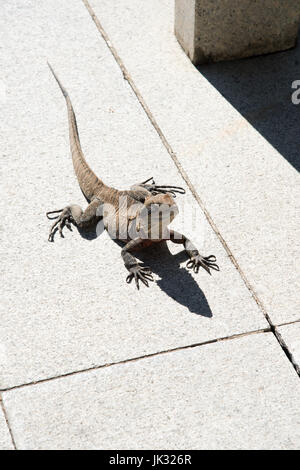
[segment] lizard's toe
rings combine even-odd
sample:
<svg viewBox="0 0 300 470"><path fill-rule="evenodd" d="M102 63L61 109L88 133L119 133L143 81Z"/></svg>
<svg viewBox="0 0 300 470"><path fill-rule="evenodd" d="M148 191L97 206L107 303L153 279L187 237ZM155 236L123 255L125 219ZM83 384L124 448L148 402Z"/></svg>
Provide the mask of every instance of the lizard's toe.
<svg viewBox="0 0 300 470"><path fill-rule="evenodd" d="M187 267L188 269L192 269L195 273L198 273L201 266L204 269L211 275L210 269L211 270L212 269L217 271L221 271L220 270L219 266L215 263L216 259L217 258L213 255L208 256L210 257L202 257L201 255L197 255L193 257L187 262Z"/></svg>
<svg viewBox="0 0 300 470"><path fill-rule="evenodd" d="M71 222L72 221L71 214L69 207L64 208L66 209L49 212L46 214L47 218L51 220L56 219L52 226L51 226L48 238L48 241L52 242L54 241L54 237L56 232L59 231L61 237L64 238L63 231L64 226L65 226L71 231L72 231ZM60 214L55 216L56 217L49 217L50 214L55 214L59 213L60 211Z"/></svg>

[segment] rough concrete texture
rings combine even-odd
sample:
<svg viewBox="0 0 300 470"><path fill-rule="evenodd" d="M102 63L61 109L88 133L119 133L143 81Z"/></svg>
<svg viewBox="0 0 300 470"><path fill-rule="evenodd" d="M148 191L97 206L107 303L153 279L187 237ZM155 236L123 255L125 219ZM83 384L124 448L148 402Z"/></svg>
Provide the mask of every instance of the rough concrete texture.
<svg viewBox="0 0 300 470"><path fill-rule="evenodd" d="M296 170L300 168L299 153L299 107L291 103L291 82L297 78L300 48L288 52L230 63L217 64L195 69L179 47L173 32L173 0L152 0L152 2L92 0L91 4L135 82L205 205L274 323L282 323L299 319L298 266L300 214L299 206L300 196L299 176Z"/></svg>
<svg viewBox="0 0 300 470"><path fill-rule="evenodd" d="M213 0L175 0L175 33L181 45L194 64L236 59L279 51L288 49L295 46L300 22L300 3L293 0L262 0L258 2L251 0L224 0L220 3Z"/></svg>
<svg viewBox="0 0 300 470"><path fill-rule="evenodd" d="M81 238L77 231L65 232L65 239L56 238L55 244L48 243L47 239L50 223L45 216L46 211L63 207L72 202L86 205L74 175L69 150L67 118L65 102L46 64L48 58L69 92L77 113L79 130L83 149L91 166L106 182L122 189L153 175L161 183L183 185L181 177L132 92L82 4L75 1L71 10L68 1L58 3L54 0L37 7L35 2L17 2L17 9L10 4L3 6L1 40L7 51L2 57L3 78L7 87L7 99L3 106L2 139L7 143L3 152L2 179L4 183L1 212L4 216L2 240L2 264L4 293L1 304L1 346L0 389L99 365L266 327L267 323L190 193L177 200L184 216L173 225L192 237L204 253L217 255L222 271L210 277L203 271L194 277L184 268L185 256L171 256L167 247L150 251L144 260L153 267L156 283L137 292L133 284L128 286L119 247L105 234L91 241ZM180 253L181 247L170 246L172 254ZM49 23L49 17L51 22L50 34L43 34ZM12 40L16 33L22 40Z"/></svg>
<svg viewBox="0 0 300 470"><path fill-rule="evenodd" d="M3 450L11 450L13 449L13 445L9 431L0 403L0 451Z"/></svg>
<svg viewBox="0 0 300 470"><path fill-rule="evenodd" d="M291 324L282 326L277 328L278 331L281 337L289 351L292 357L292 361L300 375L300 322L296 322Z"/></svg>
<svg viewBox="0 0 300 470"><path fill-rule="evenodd" d="M193 275L184 268L185 256L179 246L165 245L139 255L153 270L156 283L137 292L134 285L128 286L119 247L105 234L87 241L75 230L53 244L46 242L50 224L44 215L47 210L59 209L72 202L86 205L75 178L70 157L65 102L45 63L48 58L69 92L76 111L83 149L92 168L108 183L124 189L153 175L159 183L186 185L95 26L84 5L77 1L15 1L2 4L0 24L1 109L5 117L0 124L2 151L1 245L0 382L10 428L19 448L185 447L206 448L299 448L299 382L297 374L272 333L249 333L270 326L219 239L223 235L274 322L297 320L296 258L297 246L295 204L300 201L295 169L284 160L284 156L296 169L299 159L297 106L270 107L270 96L251 86L258 69L218 69L206 79L189 62L173 35L172 1L96 1L94 6L150 107L220 230L217 237L190 191L177 199L181 214L173 225L191 238L203 253L217 255L221 273ZM278 81L270 89L278 102L287 91L283 77L289 81L297 69L293 55L293 69L287 60L279 75L276 61L268 71ZM259 104L272 112L273 134L260 112ZM237 334L248 336L195 347L189 346ZM242 114L253 111L251 125L228 103L229 99ZM6 423L0 418L0 437L4 425L4 447L8 443ZM236 82L236 95L230 95L232 81ZM250 77L250 81L238 83L237 77ZM277 119L279 112L285 119L285 127ZM125 363L96 369L120 360ZM222 85L227 101L217 92ZM144 360L139 356L157 354Z"/></svg>
<svg viewBox="0 0 300 470"><path fill-rule="evenodd" d="M195 0L175 0L175 22L174 31L179 42L193 63L195 63Z"/></svg>
<svg viewBox="0 0 300 470"><path fill-rule="evenodd" d="M209 449L296 449L300 447L300 382L273 335L264 333L166 354L130 363L118 365L4 393L4 400L18 449Z"/></svg>

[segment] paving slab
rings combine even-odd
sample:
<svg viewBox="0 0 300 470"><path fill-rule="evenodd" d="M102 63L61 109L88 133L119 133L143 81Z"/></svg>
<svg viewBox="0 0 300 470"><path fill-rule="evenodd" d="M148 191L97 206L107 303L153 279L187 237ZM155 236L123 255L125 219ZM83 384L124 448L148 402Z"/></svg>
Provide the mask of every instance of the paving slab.
<svg viewBox="0 0 300 470"><path fill-rule="evenodd" d="M4 393L4 402L18 449L226 449L300 449L300 383L299 378L272 333L262 333L173 352L124 364L108 367L13 390Z"/></svg>
<svg viewBox="0 0 300 470"><path fill-rule="evenodd" d="M300 53L299 46L295 51L277 54L267 58L249 59L232 64L220 64L194 68L179 46L174 35L174 0L154 0L150 2L129 1L91 0L91 5L146 102L221 233L275 324L299 320L299 307L297 261L299 249L299 215L300 187L298 174L300 142L298 128L300 107L291 103L292 81L296 79Z"/></svg>
<svg viewBox="0 0 300 470"><path fill-rule="evenodd" d="M289 351L292 356L292 360L299 372L300 372L300 322L296 322L291 324L282 326L277 328L277 329Z"/></svg>
<svg viewBox="0 0 300 470"><path fill-rule="evenodd" d="M1 202L2 223L1 234L2 258L1 268L3 291L1 306L0 359L0 389L126 359L267 327L265 319L190 193L178 200L179 208L186 216L175 223L208 255L214 253L217 257L222 271L210 277L204 271L195 276L186 271L180 248L172 246L150 250L145 260L154 271L156 283L137 292L134 285L128 286L119 247L105 234L91 240L83 239L76 230L51 244L47 240L50 223L44 213L74 203L86 205L74 175L69 150L67 117L64 99L45 63L48 58L69 92L76 112L82 147L92 168L106 182L122 189L153 176L161 183L183 185L181 177L98 32L82 2L60 1L25 2L19 1L2 5L1 28L1 63L6 94L0 131L3 147L1 172L4 186Z"/></svg>
<svg viewBox="0 0 300 470"><path fill-rule="evenodd" d="M13 450L13 444L10 435L8 427L1 407L0 405L0 450Z"/></svg>

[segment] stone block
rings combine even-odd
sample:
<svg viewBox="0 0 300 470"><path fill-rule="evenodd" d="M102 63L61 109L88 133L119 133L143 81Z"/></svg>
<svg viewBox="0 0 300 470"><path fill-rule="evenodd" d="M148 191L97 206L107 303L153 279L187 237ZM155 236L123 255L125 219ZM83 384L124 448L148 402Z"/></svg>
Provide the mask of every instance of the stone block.
<svg viewBox="0 0 300 470"><path fill-rule="evenodd" d="M175 0L175 33L179 42L194 64L241 58L275 52L288 49L295 46L298 32L300 17L300 3L293 0L263 0L259 1L247 0L223 0L219 2L212 0Z"/></svg>

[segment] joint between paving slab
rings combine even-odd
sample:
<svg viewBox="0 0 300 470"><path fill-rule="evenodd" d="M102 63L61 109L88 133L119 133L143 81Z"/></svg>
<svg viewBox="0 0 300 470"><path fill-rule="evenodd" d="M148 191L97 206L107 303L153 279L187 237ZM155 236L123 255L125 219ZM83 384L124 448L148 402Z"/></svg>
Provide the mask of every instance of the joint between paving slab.
<svg viewBox="0 0 300 470"><path fill-rule="evenodd" d="M289 325L298 323L300 322L300 318L299 320L296 320L288 322L277 324L276 323L276 328Z"/></svg>
<svg viewBox="0 0 300 470"><path fill-rule="evenodd" d="M299 376L300 378L300 367L294 359L293 355L292 354L289 350L287 345L284 340L281 334L278 330L276 326L274 330L274 333L275 335L282 348L292 364Z"/></svg>
<svg viewBox="0 0 300 470"><path fill-rule="evenodd" d="M227 243L221 234L192 183L183 167L179 161L176 155L142 96L119 55L101 24L98 18L87 0L82 0L98 30L121 70L124 78L129 84L146 114L176 166L203 212L210 225L219 239L221 243L232 263L239 273L243 281L259 308L262 312L270 326L270 329L275 336L280 345L299 376L300 376L299 371L292 360L292 356L287 347L279 339L275 327L262 302L259 298L253 287L236 260Z"/></svg>
<svg viewBox="0 0 300 470"><path fill-rule="evenodd" d="M0 396L0 406L3 412L4 417L6 422L6 424L8 428L10 436L14 449L17 450L16 444L11 427L9 422L8 417L3 401L1 394Z"/></svg>
<svg viewBox="0 0 300 470"><path fill-rule="evenodd" d="M125 364L149 358L174 352L198 347L220 342L237 339L243 337L263 333L270 333L272 328L265 328L261 329L237 334L231 336L218 338L199 343L195 343L178 347L147 354L145 355L123 360L92 367L71 372L30 382L1 389L0 388L0 392L7 392L25 387L32 386L55 380L80 374L98 370L109 367L117 365Z"/></svg>

